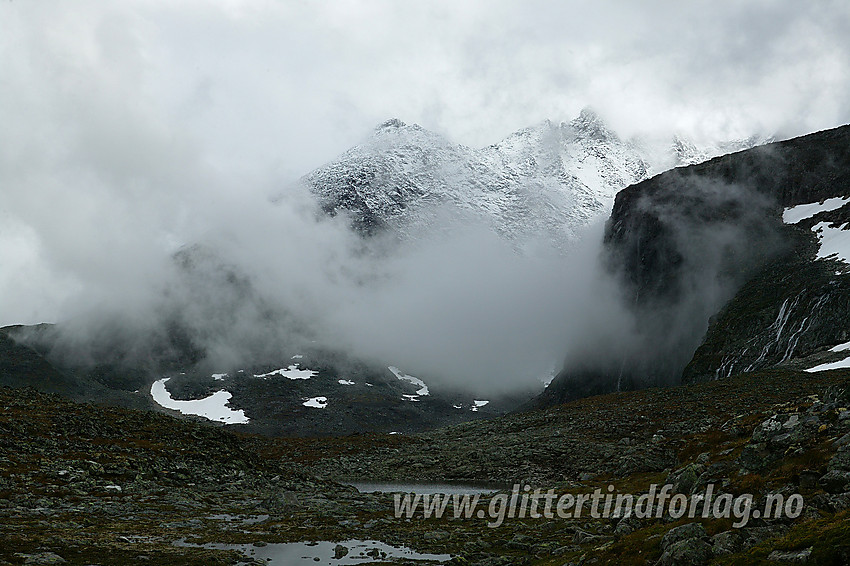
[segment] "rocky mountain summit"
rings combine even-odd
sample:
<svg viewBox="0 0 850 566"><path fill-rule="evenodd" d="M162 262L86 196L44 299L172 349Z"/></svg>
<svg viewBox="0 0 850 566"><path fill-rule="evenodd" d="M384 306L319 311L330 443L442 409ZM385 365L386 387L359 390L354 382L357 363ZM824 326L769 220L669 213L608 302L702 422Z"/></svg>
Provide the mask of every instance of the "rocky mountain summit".
<svg viewBox="0 0 850 566"><path fill-rule="evenodd" d="M627 186L645 179L662 168L693 163L727 152L748 148L763 141L758 137L701 147L678 137L661 152L638 141L623 140L593 111L585 108L577 118L564 122L547 121L519 130L498 143L477 150L453 143L437 133L393 119L378 126L371 137L303 178L304 183L317 195L325 211L332 214L343 211L351 215L354 227L368 235L387 228L406 235L433 224L438 215L479 220L501 235L521 245L526 239L543 238L561 247L574 242L578 231L594 219L609 212L614 195Z"/></svg>
<svg viewBox="0 0 850 566"><path fill-rule="evenodd" d="M543 235L563 245L575 237L575 230L585 225L594 217L605 213L610 200L617 191L647 176L648 167L633 144L622 141L591 111L587 110L571 122L554 123L549 121L518 131L499 143L478 150L458 145L417 125L408 125L396 119L385 122L362 144L352 148L330 163L306 175L304 179L328 213L351 212L354 225L364 234L389 227L404 234L434 222L436 214L468 215L487 224L503 236L516 241Z"/></svg>

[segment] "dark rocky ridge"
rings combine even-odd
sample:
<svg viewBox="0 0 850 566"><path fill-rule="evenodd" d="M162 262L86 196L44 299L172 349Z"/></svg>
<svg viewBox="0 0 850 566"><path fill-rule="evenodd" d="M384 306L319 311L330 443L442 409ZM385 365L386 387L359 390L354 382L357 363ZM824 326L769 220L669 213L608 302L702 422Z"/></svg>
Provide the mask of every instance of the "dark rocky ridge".
<svg viewBox="0 0 850 566"><path fill-rule="evenodd" d="M104 366L94 367L88 372L78 373L74 368L59 369L40 352L38 347L23 343L14 337L25 328L40 335L51 332L51 325L40 325L35 327L26 327L16 326L0 328L0 385L19 388L35 386L41 391L58 394L77 401L89 401L96 400L121 406L137 408L149 408L148 402L123 389L104 385L99 378L103 378L107 371Z"/></svg>
<svg viewBox="0 0 850 566"><path fill-rule="evenodd" d="M227 407L243 410L250 421L246 424L230 424L229 428L272 436L350 435L371 432L410 432L503 414L529 397L498 396L490 398L486 406L474 408L470 393L431 385L429 395L416 395L419 385L397 379L387 368L354 360L344 354L317 348L281 349L276 360L238 367L218 368L221 373L214 379L210 366L202 361L194 362L170 341L168 345L137 339L151 354L142 357L122 351L133 341L121 339L92 342L98 355L75 355L65 340L67 332L52 325L42 325L35 327L0 327L0 386L30 387L80 402L97 402L116 406L178 414L162 407L153 400L150 392L153 381L168 376L167 391L174 400L198 400L225 389L231 396ZM279 375L255 377L296 363L315 371L316 375L308 379L288 379ZM307 407L303 402L314 397L325 397L328 405L322 409ZM186 419L210 422L201 417L182 415ZM296 351L300 356L297 360L289 359Z"/></svg>
<svg viewBox="0 0 850 566"><path fill-rule="evenodd" d="M112 313L54 324L0 327L0 385L34 388L82 402L91 401L126 407L169 412L154 402L149 392L154 381L168 376L167 390L174 400L198 400L225 389L232 396L227 407L244 411L250 423L227 425L254 433L294 436L343 435L370 432L411 432L502 414L533 395L525 392L517 401L513 396L475 397L472 393L430 383L430 395L416 395L419 387L392 374L386 365L360 360L342 351L312 344L309 324L287 310L264 299L251 278L207 246L196 245L183 248L172 257L175 284L162 291L162 300L151 313ZM317 372L311 379L288 379L282 376L254 377L295 364ZM324 396L329 402L324 409L304 406L305 400ZM485 407L473 407L473 397L490 401Z"/></svg>
<svg viewBox="0 0 850 566"><path fill-rule="evenodd" d="M604 261L625 287L625 300L639 324L634 341L608 363L570 361L534 405L555 404L586 395L640 386L673 384L685 381L707 380L736 371L754 370L792 362L845 340L850 323L850 296L838 262L814 259L817 248L815 236L807 228L817 221L846 221L850 206L820 215L795 227L782 224L782 208L850 195L850 127L845 126L720 157L704 163L667 172L618 192L605 235ZM786 302L794 307L788 327L806 325L801 335L777 337L771 326ZM797 340L789 350L788 340Z"/></svg>

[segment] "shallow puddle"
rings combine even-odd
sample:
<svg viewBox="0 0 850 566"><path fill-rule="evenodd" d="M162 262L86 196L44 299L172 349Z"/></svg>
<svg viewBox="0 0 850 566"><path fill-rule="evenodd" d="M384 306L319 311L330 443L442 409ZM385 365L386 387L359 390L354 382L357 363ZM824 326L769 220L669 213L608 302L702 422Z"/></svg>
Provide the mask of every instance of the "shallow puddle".
<svg viewBox="0 0 850 566"><path fill-rule="evenodd" d="M467 483L459 482L423 483L397 482L347 482L361 493L403 493L426 494L458 494L462 495L487 494L503 490L510 490L512 486L506 485L489 483Z"/></svg>
<svg viewBox="0 0 850 566"><path fill-rule="evenodd" d="M424 564L448 562L452 556L445 554L426 554L418 553L406 547L395 547L377 540L351 540L340 542L328 542L276 543L263 546L212 543L203 545L194 545L181 540L176 542L177 546L198 547L213 549L238 551L253 559L257 559L273 566L287 566L303 563L339 565L348 565L367 564L377 562L391 562L395 560L420 561Z"/></svg>

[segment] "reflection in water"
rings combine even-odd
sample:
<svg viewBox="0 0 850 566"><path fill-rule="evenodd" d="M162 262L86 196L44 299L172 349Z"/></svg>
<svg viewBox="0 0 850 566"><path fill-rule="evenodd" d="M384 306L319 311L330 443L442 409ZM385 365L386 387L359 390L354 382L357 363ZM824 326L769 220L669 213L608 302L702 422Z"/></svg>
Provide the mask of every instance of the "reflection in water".
<svg viewBox="0 0 850 566"><path fill-rule="evenodd" d="M397 547L375 540L358 540L354 539L337 543L324 541L319 542L279 543L256 547L252 545L220 544L213 543L201 545L189 544L182 540L175 542L176 546L195 546L212 549L238 551L253 559L262 561L272 566L288 566L301 563L345 565L367 564L402 559L410 561L421 561L425 564L447 562L452 557L447 554L426 554L418 553L406 547Z"/></svg>
<svg viewBox="0 0 850 566"><path fill-rule="evenodd" d="M462 495L487 494L503 490L510 490L511 486L506 484L486 483L464 483L460 482L426 483L392 482L347 482L361 493L374 493L378 492L389 493L441 494L458 494Z"/></svg>

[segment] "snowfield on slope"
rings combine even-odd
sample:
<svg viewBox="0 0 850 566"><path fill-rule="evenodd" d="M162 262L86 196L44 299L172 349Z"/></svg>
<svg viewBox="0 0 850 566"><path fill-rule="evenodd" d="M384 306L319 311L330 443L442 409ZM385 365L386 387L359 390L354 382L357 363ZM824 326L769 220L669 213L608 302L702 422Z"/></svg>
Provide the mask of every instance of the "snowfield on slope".
<svg viewBox="0 0 850 566"><path fill-rule="evenodd" d="M304 402L302 404L303 406L312 408L323 409L327 407L328 401L327 397L321 396L316 397L308 398L303 399Z"/></svg>
<svg viewBox="0 0 850 566"><path fill-rule="evenodd" d="M304 380L309 379L318 375L318 371L306 369L300 369L297 363L286 368L282 368L263 374L254 374L254 377L259 378L268 378L277 375L293 380Z"/></svg>
<svg viewBox="0 0 850 566"><path fill-rule="evenodd" d="M820 213L835 210L842 207L848 202L850 202L850 198L840 197L826 199L821 203L811 203L798 205L786 208L783 213L783 222L787 224L795 224L805 219L810 218Z"/></svg>
<svg viewBox="0 0 850 566"><path fill-rule="evenodd" d="M156 403L165 408L178 411L182 414L200 416L212 421L221 422L227 424L245 424L249 422L243 410L234 410L226 406L233 394L225 390L218 391L206 398L194 400L174 400L165 385L171 378L163 378L153 383L151 387L151 396Z"/></svg>
<svg viewBox="0 0 850 566"><path fill-rule="evenodd" d="M807 372L813 373L816 372L837 369L850 368L850 352L848 352L848 358L834 362L822 364L805 370ZM840 352L850 350L850 342L837 345L830 349L831 352Z"/></svg>
<svg viewBox="0 0 850 566"><path fill-rule="evenodd" d="M820 245L817 255L818 258L832 258L850 264L850 223L842 223L839 227L834 227L831 222L819 222L810 228L818 237ZM787 224L795 224L803 220L811 218L820 213L834 211L844 206L850 201L850 197L835 197L826 199L822 202L803 204L787 208L783 211L783 221Z"/></svg>
<svg viewBox="0 0 850 566"><path fill-rule="evenodd" d="M817 255L820 258L833 258L838 259L846 263L850 263L850 231L847 230L848 223L843 224L837 228L830 227L828 222L821 222L813 226L812 230L817 234L821 244Z"/></svg>
<svg viewBox="0 0 850 566"><path fill-rule="evenodd" d="M403 381L407 381L421 388L417 390L416 395L426 396L430 395L428 387L421 379L402 373L396 366L388 366L388 369L394 374L396 378Z"/></svg>

